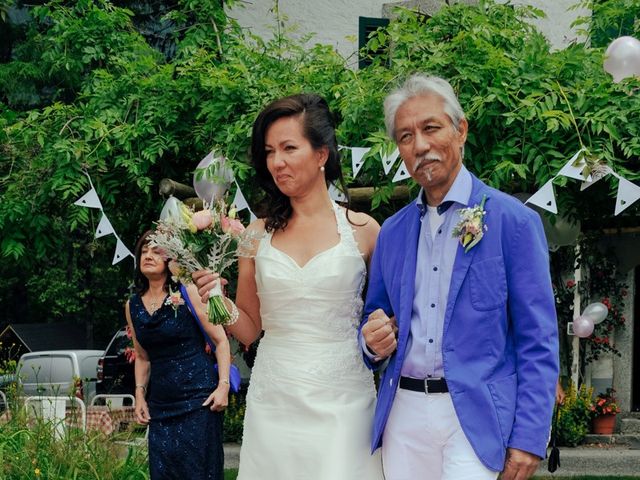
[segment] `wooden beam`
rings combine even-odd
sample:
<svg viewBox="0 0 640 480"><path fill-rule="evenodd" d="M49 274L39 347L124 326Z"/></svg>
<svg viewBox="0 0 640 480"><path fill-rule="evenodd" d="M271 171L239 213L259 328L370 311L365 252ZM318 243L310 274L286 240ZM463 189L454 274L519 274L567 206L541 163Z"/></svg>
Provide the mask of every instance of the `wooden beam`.
<svg viewBox="0 0 640 480"><path fill-rule="evenodd" d="M172 195L179 199L185 199L189 197L196 197L195 189L188 185L183 184L167 178L160 180L159 189L159 193L163 196L167 196Z"/></svg>
<svg viewBox="0 0 640 480"><path fill-rule="evenodd" d="M354 188L348 188L350 198L352 202L357 203L363 203L370 202L374 192L374 187L358 187ZM403 186L395 186L391 196L391 200L405 200L409 198L409 187L403 185Z"/></svg>

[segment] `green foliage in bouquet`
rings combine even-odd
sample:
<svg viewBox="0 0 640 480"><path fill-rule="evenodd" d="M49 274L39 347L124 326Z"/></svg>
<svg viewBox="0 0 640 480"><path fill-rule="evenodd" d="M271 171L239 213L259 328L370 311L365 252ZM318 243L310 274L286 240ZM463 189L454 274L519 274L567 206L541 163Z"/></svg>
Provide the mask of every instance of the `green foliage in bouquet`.
<svg viewBox="0 0 640 480"><path fill-rule="evenodd" d="M183 203L174 199L176 204L175 212L156 222L156 229L150 236L151 245L160 248L165 256L175 262L176 266L170 267L176 280L185 283L192 283L191 274L196 271L206 269L223 275L236 261L239 255L249 255L252 245L252 236L247 234L242 223L236 216L236 208L227 206L223 198L210 205L205 205L203 209L195 212ZM224 304L221 287L219 283L216 290L210 293L208 305L209 321L215 324L225 324L231 317Z"/></svg>
<svg viewBox="0 0 640 480"><path fill-rule="evenodd" d="M559 406L557 429L557 436L558 445L565 446L576 446L580 444L589 431L591 418L592 390L583 385L577 390L572 383L566 391L566 395L564 403Z"/></svg>

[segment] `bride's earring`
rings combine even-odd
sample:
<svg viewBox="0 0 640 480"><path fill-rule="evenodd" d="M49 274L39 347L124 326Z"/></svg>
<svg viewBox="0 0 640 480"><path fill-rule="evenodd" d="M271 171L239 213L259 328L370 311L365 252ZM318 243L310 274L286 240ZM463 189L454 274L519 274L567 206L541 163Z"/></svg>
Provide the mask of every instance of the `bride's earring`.
<svg viewBox="0 0 640 480"><path fill-rule="evenodd" d="M320 171L323 172L325 171L325 168L323 164L320 168Z"/></svg>

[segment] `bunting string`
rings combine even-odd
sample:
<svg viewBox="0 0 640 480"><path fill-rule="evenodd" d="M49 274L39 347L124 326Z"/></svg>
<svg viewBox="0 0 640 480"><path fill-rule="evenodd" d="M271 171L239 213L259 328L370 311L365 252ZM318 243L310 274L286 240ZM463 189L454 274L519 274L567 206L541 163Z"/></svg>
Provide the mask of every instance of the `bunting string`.
<svg viewBox="0 0 640 480"><path fill-rule="evenodd" d="M128 256L131 256L135 262L135 257L122 241L115 231L111 223L105 213L89 174L85 171L87 177L89 182L90 190L80 198L74 202L74 205L89 208L99 209L101 213L101 218L95 233L95 238L100 238L109 235L114 235L117 241L112 263L113 266L118 263Z"/></svg>

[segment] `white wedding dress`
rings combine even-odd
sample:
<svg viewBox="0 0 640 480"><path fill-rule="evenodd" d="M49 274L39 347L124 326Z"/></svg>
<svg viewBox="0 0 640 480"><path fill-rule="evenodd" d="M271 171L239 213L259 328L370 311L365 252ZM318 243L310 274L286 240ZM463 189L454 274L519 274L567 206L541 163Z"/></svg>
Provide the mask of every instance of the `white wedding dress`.
<svg viewBox="0 0 640 480"><path fill-rule="evenodd" d="M334 205L340 239L338 244L318 254L301 267L292 258L271 245L271 234L264 234L255 257L256 278L264 336L260 342L249 385L238 480L383 480L379 450L372 457L370 447L375 400L375 391L372 374L363 363L357 335L363 304L361 295L366 275L366 267L343 209Z"/></svg>

